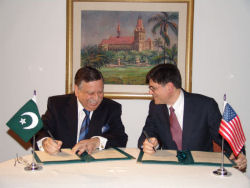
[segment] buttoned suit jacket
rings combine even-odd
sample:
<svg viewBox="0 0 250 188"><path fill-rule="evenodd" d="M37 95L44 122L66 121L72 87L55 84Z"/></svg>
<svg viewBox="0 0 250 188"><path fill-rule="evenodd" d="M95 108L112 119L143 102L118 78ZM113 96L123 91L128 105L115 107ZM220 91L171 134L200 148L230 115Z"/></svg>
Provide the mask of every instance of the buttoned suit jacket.
<svg viewBox="0 0 250 188"><path fill-rule="evenodd" d="M183 90L184 94L184 108L183 121L182 144L182 150L211 151L213 150L213 140L220 145L222 138L218 132L220 124L221 118L222 117L217 104L214 99L198 94L189 93ZM157 137L161 149L172 149L176 150L177 146L173 140L170 130L169 113L167 105L163 104L156 104L152 100L149 107L149 113L145 125L143 129L147 132L150 137ZM140 149L145 139L145 137L142 133L138 141L138 146ZM228 155L231 153L231 149L227 143L225 143L225 149Z"/></svg>
<svg viewBox="0 0 250 188"><path fill-rule="evenodd" d="M47 130L51 130L50 131L56 140L61 140L63 143L62 148L72 148L77 142L78 116L78 112L77 99L74 94L69 94L65 95L61 95L57 96L49 97L47 107L47 111L42 117L42 119L44 126L43 130L38 133L38 139L41 139L43 137L48 136ZM94 136L101 136L107 139L106 148L111 147L125 147L128 139L124 126L121 120L121 105L115 101L105 98L98 107L93 113L90 121L89 128L88 132L85 139L90 138Z"/></svg>

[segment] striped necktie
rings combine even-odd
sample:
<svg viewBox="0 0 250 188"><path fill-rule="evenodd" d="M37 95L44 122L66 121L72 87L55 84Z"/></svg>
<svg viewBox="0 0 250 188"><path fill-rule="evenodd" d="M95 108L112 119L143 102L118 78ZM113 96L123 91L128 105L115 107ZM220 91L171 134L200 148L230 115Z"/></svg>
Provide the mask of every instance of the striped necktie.
<svg viewBox="0 0 250 188"><path fill-rule="evenodd" d="M174 108L172 106L169 108L170 112L170 130L172 135L172 139L173 139L177 146L178 150L182 150L182 130L176 116Z"/></svg>
<svg viewBox="0 0 250 188"><path fill-rule="evenodd" d="M78 142L84 139L88 132L90 119L89 117L90 113L91 112L85 109L82 110L85 112L85 117L83 121L81 126L80 133L79 137Z"/></svg>

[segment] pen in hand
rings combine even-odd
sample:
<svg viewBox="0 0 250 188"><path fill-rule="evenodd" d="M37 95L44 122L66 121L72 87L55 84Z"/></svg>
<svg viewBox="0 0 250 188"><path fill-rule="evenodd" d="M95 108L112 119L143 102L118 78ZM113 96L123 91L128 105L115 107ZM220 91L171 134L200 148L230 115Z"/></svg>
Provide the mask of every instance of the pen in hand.
<svg viewBox="0 0 250 188"><path fill-rule="evenodd" d="M49 135L53 140L56 144L57 144L57 143L54 137L48 129L47 131ZM60 147L59 152L61 152L61 148Z"/></svg>
<svg viewBox="0 0 250 188"><path fill-rule="evenodd" d="M152 144L152 142L151 142L149 137L146 131L144 129L143 133L145 136L148 142ZM154 148L153 146L153 150L156 152L155 146Z"/></svg>

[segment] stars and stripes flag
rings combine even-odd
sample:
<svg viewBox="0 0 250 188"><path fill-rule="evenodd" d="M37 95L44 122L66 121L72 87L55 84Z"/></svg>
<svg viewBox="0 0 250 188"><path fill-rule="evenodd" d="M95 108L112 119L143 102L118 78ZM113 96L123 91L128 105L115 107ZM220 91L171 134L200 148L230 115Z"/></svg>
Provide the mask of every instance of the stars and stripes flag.
<svg viewBox="0 0 250 188"><path fill-rule="evenodd" d="M219 131L219 132L222 136L229 144L235 156L238 156L239 153L244 145L244 144L246 140L241 124L240 120L238 116L231 106L226 102L225 101L224 110L224 111L220 126Z"/></svg>

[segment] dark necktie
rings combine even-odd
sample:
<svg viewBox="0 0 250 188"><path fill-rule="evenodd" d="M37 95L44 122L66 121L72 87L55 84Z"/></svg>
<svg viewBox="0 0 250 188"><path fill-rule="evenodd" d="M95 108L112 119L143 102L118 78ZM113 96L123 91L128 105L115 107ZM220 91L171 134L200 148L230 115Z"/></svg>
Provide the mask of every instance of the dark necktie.
<svg viewBox="0 0 250 188"><path fill-rule="evenodd" d="M88 132L89 125L90 119L89 117L90 113L90 112L85 109L82 110L86 113L84 114L86 114L81 126L80 133L78 141L80 141L84 139Z"/></svg>
<svg viewBox="0 0 250 188"><path fill-rule="evenodd" d="M179 123L176 116L174 108L172 106L168 109L170 109L170 129L172 136L172 137L175 142L177 146L178 150L182 150L182 131Z"/></svg>

